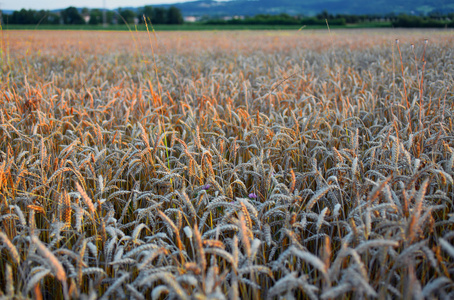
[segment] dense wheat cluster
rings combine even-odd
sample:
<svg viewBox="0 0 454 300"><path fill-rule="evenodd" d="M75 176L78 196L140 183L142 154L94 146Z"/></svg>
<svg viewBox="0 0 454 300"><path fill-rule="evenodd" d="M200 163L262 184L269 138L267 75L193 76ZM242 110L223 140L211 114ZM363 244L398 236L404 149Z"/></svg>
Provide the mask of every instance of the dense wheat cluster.
<svg viewBox="0 0 454 300"><path fill-rule="evenodd" d="M311 32L206 32L188 33L38 32L3 32L0 101L0 292L4 297L86 299L216 299L453 298L454 288L454 211L453 207L454 145L453 122L454 88L454 37L449 31L325 31Z"/></svg>

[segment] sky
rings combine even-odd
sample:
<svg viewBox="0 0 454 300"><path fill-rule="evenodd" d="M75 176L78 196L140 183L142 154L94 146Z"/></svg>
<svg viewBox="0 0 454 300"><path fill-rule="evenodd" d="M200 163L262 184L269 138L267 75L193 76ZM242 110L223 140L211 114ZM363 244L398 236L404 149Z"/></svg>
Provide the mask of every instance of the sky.
<svg viewBox="0 0 454 300"><path fill-rule="evenodd" d="M53 0L0 0L0 10L19 10L23 8L28 9L33 9L38 10L42 9L49 10L65 8L72 6L78 7L99 8L103 8L103 2L105 1L107 9L111 9L128 6L131 7L138 7L146 5L161 4L169 4L173 3L195 1L193 0L61 0L57 1Z"/></svg>

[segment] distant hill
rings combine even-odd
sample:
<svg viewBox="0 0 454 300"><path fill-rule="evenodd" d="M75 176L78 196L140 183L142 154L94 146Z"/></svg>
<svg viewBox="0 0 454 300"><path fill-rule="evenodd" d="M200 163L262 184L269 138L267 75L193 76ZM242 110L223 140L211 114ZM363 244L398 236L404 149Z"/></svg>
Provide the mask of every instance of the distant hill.
<svg viewBox="0 0 454 300"><path fill-rule="evenodd" d="M434 11L445 12L454 12L454 1L448 0L376 0L372 1L356 0L250 0L238 0L224 1L203 0L191 2L172 4L180 9L185 16L194 15L200 16L204 15L215 16L222 16L247 15L251 16L259 14L275 14L286 13L292 15L300 15L311 16L326 10L332 14L366 14L385 15L389 13L426 14ZM171 5L153 5L167 7Z"/></svg>
<svg viewBox="0 0 454 300"><path fill-rule="evenodd" d="M175 6L180 9L184 16L209 16L213 17L220 16L254 16L258 14L269 14L273 15L283 13L294 15L313 16L325 10L332 14L337 14L360 15L364 14L371 15L385 15L391 13L397 14L401 13L418 15L433 12L449 13L454 12L454 0L376 0L372 1L356 0L235 0L225 1L203 0L172 4L149 4L155 7L166 7ZM130 9L136 11L139 7L123 7L123 9ZM3 14L11 14L13 10L3 10ZM65 8L53 10L51 12L58 12Z"/></svg>

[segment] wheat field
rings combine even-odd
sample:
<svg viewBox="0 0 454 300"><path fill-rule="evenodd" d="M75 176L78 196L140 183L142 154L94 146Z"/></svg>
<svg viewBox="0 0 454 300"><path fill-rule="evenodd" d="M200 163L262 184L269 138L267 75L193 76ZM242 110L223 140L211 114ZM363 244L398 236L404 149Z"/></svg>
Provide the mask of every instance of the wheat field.
<svg viewBox="0 0 454 300"><path fill-rule="evenodd" d="M454 38L453 31L375 30L199 32L156 32L3 31L1 43L0 138L0 294L2 299L285 299L437 299L454 297L454 211L453 205L454 147Z"/></svg>

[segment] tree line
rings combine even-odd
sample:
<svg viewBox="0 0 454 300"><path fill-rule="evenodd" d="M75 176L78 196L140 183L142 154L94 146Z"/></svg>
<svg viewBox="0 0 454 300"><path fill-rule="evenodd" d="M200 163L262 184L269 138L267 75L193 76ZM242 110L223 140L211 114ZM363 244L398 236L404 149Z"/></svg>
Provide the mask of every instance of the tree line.
<svg viewBox="0 0 454 300"><path fill-rule="evenodd" d="M391 23L395 27L400 27L421 28L425 27L436 28L443 28L445 27L454 28L454 13L450 13L446 15L434 14L427 16L402 15L400 15Z"/></svg>
<svg viewBox="0 0 454 300"><path fill-rule="evenodd" d="M271 15L261 14L251 17L236 17L229 19L221 18L205 20L205 23L213 25L232 24L255 25L324 25L328 22L329 25L342 25L374 22L378 23L383 22L391 23L392 27L454 27L454 13L445 14L437 13L431 13L426 16L421 16L401 14L397 15L392 13L383 16L369 15L358 15L338 14L334 15L329 13L326 10L312 17L298 16L294 16L284 13L276 15Z"/></svg>
<svg viewBox="0 0 454 300"><path fill-rule="evenodd" d="M59 12L54 12L47 10L42 10L22 9L11 14L3 14L3 24L85 24L96 25L105 23L108 24L144 24L144 15L147 21L153 24L180 24L184 23L181 11L177 8L173 6L168 8L158 7L154 7L149 5L133 10L120 8L114 11L110 10L104 11L101 9L92 9L84 8L80 10L74 7L69 7ZM276 15L272 15L260 14L255 16L235 17L229 19L223 18L202 18L201 24L214 25L232 24L243 25L324 25L328 24L341 26L349 24L353 24L373 22L390 24L394 27L454 27L454 13L443 14L439 12L432 12L425 16L400 14L398 15L392 13L382 16L366 15L330 14L326 10L312 17L300 16L294 16L284 13Z"/></svg>
<svg viewBox="0 0 454 300"><path fill-rule="evenodd" d="M135 11L130 9L122 9L120 8L116 11L106 10L104 13L102 9L92 9L84 8L80 10L72 6L57 12L46 10L21 9L10 14L3 14L3 24L63 24L78 25L85 24L96 25L105 23L110 24L121 24L125 22L132 24L144 23L143 15L151 24L183 24L183 17L181 11L175 7L164 8L160 7L145 6L140 8Z"/></svg>

